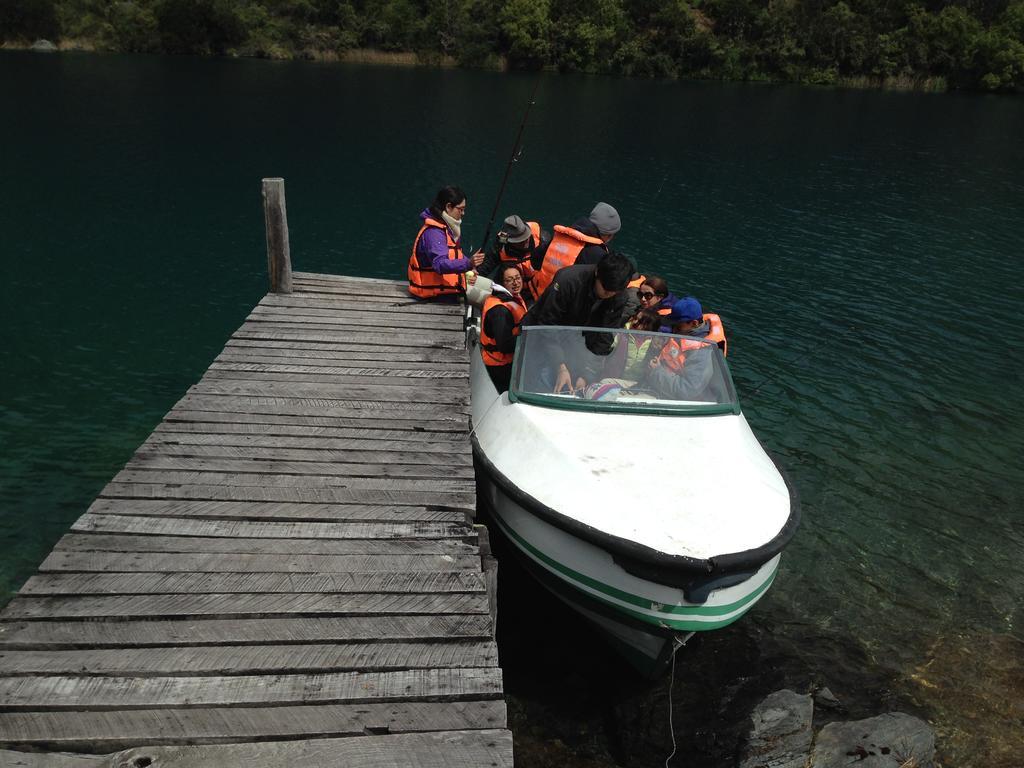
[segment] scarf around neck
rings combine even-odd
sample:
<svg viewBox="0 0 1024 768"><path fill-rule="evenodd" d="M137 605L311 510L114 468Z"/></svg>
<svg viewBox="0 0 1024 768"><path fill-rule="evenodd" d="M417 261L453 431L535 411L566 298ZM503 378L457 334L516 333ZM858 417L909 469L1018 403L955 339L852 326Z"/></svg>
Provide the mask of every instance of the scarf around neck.
<svg viewBox="0 0 1024 768"><path fill-rule="evenodd" d="M457 220L452 217L445 211L441 211L441 215L443 220L451 231L456 241L460 240L461 234L461 220Z"/></svg>

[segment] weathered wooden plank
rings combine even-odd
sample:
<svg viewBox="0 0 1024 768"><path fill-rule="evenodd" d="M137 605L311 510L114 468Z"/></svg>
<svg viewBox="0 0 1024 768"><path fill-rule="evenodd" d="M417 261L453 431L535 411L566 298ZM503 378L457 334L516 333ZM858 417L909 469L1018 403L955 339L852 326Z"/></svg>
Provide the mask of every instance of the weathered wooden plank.
<svg viewBox="0 0 1024 768"><path fill-rule="evenodd" d="M347 345L356 345L360 343L353 331L338 330L332 331L316 331L276 330L271 328L246 326L238 330L232 338L233 341L274 342L284 342L286 346L294 346L298 344L320 344L327 348L338 349ZM395 336L384 339L377 345L375 337L376 360L387 361L389 352L404 355L396 359L406 359L411 350L420 349L458 353L465 356L466 352L465 343L462 337L457 337L453 334L450 338L425 340L422 347L406 346L401 343L401 337Z"/></svg>
<svg viewBox="0 0 1024 768"><path fill-rule="evenodd" d="M150 440L138 449L134 457L142 464L145 457L225 459L255 462L307 462L306 471L321 474L364 474L368 476L418 476L435 477L472 470L473 462L472 455L467 445L460 453L435 449L424 451L410 450L409 444L380 443L351 450L335 450L313 447L293 448L278 444L257 446L236 441L232 444L217 436L205 436L204 442L165 442ZM283 471L270 465L256 468L265 471ZM359 465L368 467L363 473L358 470ZM424 442L415 446L431 446Z"/></svg>
<svg viewBox="0 0 1024 768"><path fill-rule="evenodd" d="M140 516L87 513L72 524L72 532L145 534L155 537L194 537L301 539L369 540L400 539L408 541L424 539L476 538L476 532L466 523L399 522L347 523L224 521L165 519Z"/></svg>
<svg viewBox="0 0 1024 768"><path fill-rule="evenodd" d="M383 422L420 420L424 428L430 425L438 425L446 422L466 425L469 411L465 406L428 402L408 402L369 400L306 397L302 398L263 396L205 394L188 394L176 404L175 409L228 413L253 414L270 414L276 416L325 416Z"/></svg>
<svg viewBox="0 0 1024 768"><path fill-rule="evenodd" d="M262 338L264 334L290 334L301 340L325 338L332 340L345 341L361 335L382 347L408 348L418 346L458 349L464 348L463 334L457 331L415 329L415 333L397 328L378 328L353 324L274 321L262 319L249 319L234 333L233 338Z"/></svg>
<svg viewBox="0 0 1024 768"><path fill-rule="evenodd" d="M137 453L125 466L130 470L145 470L194 471L224 473L256 473L261 475L337 477L347 479L376 478L389 478L408 480L432 481L439 478L473 480L474 474L471 463L460 466L454 462L427 464L403 463L343 463L339 461L319 462L305 459L281 461L268 458L241 458L218 456L171 455L161 452L142 451Z"/></svg>
<svg viewBox="0 0 1024 768"><path fill-rule="evenodd" d="M103 752L152 745L235 743L251 740L315 738L465 730L477 730L506 727L507 717L505 703L499 700L472 700L468 701L298 705L279 707L238 707L191 709L119 710L69 712L0 712L0 742L50 749L84 750ZM4 753L0 753L0 765L20 765L4 761ZM257 761L254 765L270 765L264 761Z"/></svg>
<svg viewBox="0 0 1024 768"><path fill-rule="evenodd" d="M301 617L316 615L344 616L382 614L433 614L437 613L462 614L488 612L486 594L469 593L407 594L326 593L306 594L285 593L259 594L242 593L210 594L170 595L156 594L136 595L53 597L14 597L0 615L4 620L63 619L208 617L212 618L292 616Z"/></svg>
<svg viewBox="0 0 1024 768"><path fill-rule="evenodd" d="M360 327L374 333L380 330L397 332L406 331L408 336L413 330L417 334L422 330L431 333L440 332L457 334L464 333L462 325L451 318L435 315L418 315L411 313L398 316L364 312L360 310L345 310L341 308L324 309L295 307L279 309L261 307L257 306L249 315L245 321L254 323L263 322L326 328L333 326Z"/></svg>
<svg viewBox="0 0 1024 768"><path fill-rule="evenodd" d="M297 397L294 392L281 394L257 393L251 394L206 391L195 392L195 386L176 404L177 408L203 409L224 412L259 413L265 412L286 415L321 415L360 416L376 419L388 418L434 420L460 420L468 416L469 409L460 403L453 406L446 401L421 400L402 402L386 394L380 397L360 398L351 393L334 393L322 396L306 393Z"/></svg>
<svg viewBox="0 0 1024 768"><path fill-rule="evenodd" d="M292 644L264 647L243 645L167 647L158 651L152 648L132 649L45 650L3 651L0 677L65 675L86 676L102 675L143 676L294 674L304 673L409 669L493 667L497 665L497 647L493 641L454 641L446 643L418 643Z"/></svg>
<svg viewBox="0 0 1024 768"><path fill-rule="evenodd" d="M420 361L453 365L467 365L469 361L467 350L463 348L415 347L381 346L366 340L357 339L343 340L331 339L327 340L297 339L281 340L265 339L231 338L225 343L225 351L251 351L258 350L260 354L270 354L275 351L290 355L312 353L316 358L369 359L381 364L391 360Z"/></svg>
<svg viewBox="0 0 1024 768"><path fill-rule="evenodd" d="M361 321L371 316L373 325L394 328L404 328L435 327L459 332L463 331L462 315L455 315L440 313L425 313L413 311L402 311L405 307L400 308L377 304L369 304L365 306L341 300L332 301L328 306L315 306L312 299L305 297L298 297L298 301L289 306L257 303L248 317L259 316L294 318L339 318L345 320ZM375 306L379 311L367 309Z"/></svg>
<svg viewBox="0 0 1024 768"><path fill-rule="evenodd" d="M413 383L386 383L367 385L325 382L291 382L267 380L205 378L188 390L191 395L223 395L237 397L263 397L293 400L298 402L311 401L335 406L360 401L375 404L373 408L380 409L391 403L399 405L398 411L411 410L438 411L437 403L446 406L450 404L465 405L469 404L469 394L461 387L455 387L432 380Z"/></svg>
<svg viewBox="0 0 1024 768"><path fill-rule="evenodd" d="M492 632L490 615L470 614L331 616L320 615L305 617L299 621L294 618L203 618L144 620L119 619L80 621L46 620L22 621L0 621L0 648L107 648L141 646L250 644L265 646L286 643L406 640L427 642L452 638L489 638Z"/></svg>
<svg viewBox="0 0 1024 768"><path fill-rule="evenodd" d="M419 700L452 700L474 698L495 698L501 696L501 671L492 667L480 668L430 669L378 672L345 672L313 674L214 676L192 677L88 677L48 676L0 678L0 709L42 709L61 710L81 708L191 707L322 702L341 702Z"/></svg>
<svg viewBox="0 0 1024 768"><path fill-rule="evenodd" d="M306 285L322 283L332 285L346 286L376 295L389 293L406 298L411 298L407 291L407 283L401 279L342 275L324 273L302 272L295 272L295 278L299 284Z"/></svg>
<svg viewBox="0 0 1024 768"><path fill-rule="evenodd" d="M311 341L372 343L382 349L386 347L447 349L456 350L465 349L465 341L462 332L419 329L414 335L399 329L375 328L353 325L342 325L247 321L232 335L233 339L291 340L307 342Z"/></svg>
<svg viewBox="0 0 1024 768"><path fill-rule="evenodd" d="M466 571L325 574L321 573L159 573L51 573L32 576L17 594L24 597L64 595L130 594L329 593L422 593L475 592L485 591L486 581L480 573Z"/></svg>
<svg viewBox="0 0 1024 768"><path fill-rule="evenodd" d="M319 309L338 309L361 312L390 318L387 322L394 323L396 317L412 316L421 317L443 318L454 324L461 325L465 312L460 309L452 312L453 307L430 302L418 302L413 304L408 301L386 297L371 301L345 294L331 293L317 295L316 293L303 293L284 298L288 301L276 302L268 301L269 295L256 306L281 310L314 308Z"/></svg>
<svg viewBox="0 0 1024 768"><path fill-rule="evenodd" d="M116 753L117 766L159 765L163 768L250 768L255 765L313 765L325 768L451 768L510 768L513 764L511 732L506 730L481 730L483 731L415 733L361 737L204 746L148 747Z"/></svg>
<svg viewBox="0 0 1024 768"><path fill-rule="evenodd" d="M213 518L230 520L331 522L335 521L358 522L390 521L459 522L465 522L467 509L437 505L429 506L404 506L377 504L331 504L313 503L182 500L166 499L129 499L99 498L88 509L89 513L116 515L155 516L186 519L200 519Z"/></svg>
<svg viewBox="0 0 1024 768"><path fill-rule="evenodd" d="M81 756L65 754L37 754L7 751L0 754L13 762L3 764L27 768L122 768L155 765L167 768L248 768L255 765L314 765L326 768L443 768L467 768L479 766L502 768L512 765L512 735L508 730L481 730L460 732L406 733L392 735L229 744L174 746L143 746L104 756Z"/></svg>
<svg viewBox="0 0 1024 768"><path fill-rule="evenodd" d="M347 374L340 371L326 373L251 371L226 369L215 362L204 374L200 383L243 382L273 382L312 385L321 384L337 388L364 387L402 387L409 388L428 387L432 389L450 390L453 394L463 392L468 384L468 375L460 373L450 376L438 376L436 371L403 371L384 374ZM422 374L417 376L406 376L405 373L417 373Z"/></svg>
<svg viewBox="0 0 1024 768"><path fill-rule="evenodd" d="M252 572L284 573L301 572L335 573L453 570L479 568L479 559L471 555L328 555L280 554L164 553L129 553L54 551L41 564L40 571L120 572Z"/></svg>
<svg viewBox="0 0 1024 768"><path fill-rule="evenodd" d="M367 364L336 361L323 362L296 357L263 357L254 362L252 355L240 355L234 354L226 356L222 354L211 365L206 374L215 371L222 375L227 372L267 374L295 374L337 377L342 381L377 380L382 377L392 377L398 379L434 379L446 381L453 380L452 386L465 386L469 377L469 369L464 366L439 367L438 364L406 363L379 365L370 360Z"/></svg>
<svg viewBox="0 0 1024 768"><path fill-rule="evenodd" d="M342 399L352 396L352 391L377 390L392 392L409 391L412 398L423 396L422 402L428 402L426 395L439 396L450 393L452 401L457 402L467 389L468 377L452 378L442 378L429 376L411 377L349 375L231 371L212 366L195 386L198 391L214 386L221 387L231 385L260 388L260 394L267 390L274 394L291 389L290 396L294 396L298 391L302 396L329 397L340 395Z"/></svg>
<svg viewBox="0 0 1024 768"><path fill-rule="evenodd" d="M434 506L449 509L461 509L473 515L475 507L475 493L433 492L429 490L383 490L371 488L324 487L282 487L249 485L211 484L176 482L146 482L143 476L127 478L128 482L110 482L101 493L101 497L107 499L153 499L254 502L291 502L307 504L409 506L417 507Z"/></svg>
<svg viewBox="0 0 1024 768"><path fill-rule="evenodd" d="M466 361L454 362L441 362L414 360L380 360L367 353L333 353L314 350L273 349L248 347L227 347L215 358L214 366L257 366L261 365L288 366L303 370L320 368L377 375L414 375L418 373L434 373L438 375L469 378L469 367Z"/></svg>
<svg viewBox="0 0 1024 768"><path fill-rule="evenodd" d="M470 361L466 349L409 348L393 347L384 348L377 345L352 341L334 342L292 340L288 341L244 339L229 339L224 348L224 353L290 357L297 356L311 360L337 361L333 364L346 363L350 361L367 361L371 365L386 366L399 362L417 362L450 367L467 367Z"/></svg>
<svg viewBox="0 0 1024 768"><path fill-rule="evenodd" d="M372 413L342 414L324 414L323 410L308 410L304 413L279 413L270 409L264 409L265 413L218 411L193 407L188 402L165 415L161 428L172 429L179 423L199 423L207 427L215 424L217 431L234 427L245 430L249 425L256 428L267 427L281 427L301 431L310 429L379 431L388 432L405 429L412 435L418 434L428 437L443 435L454 438L469 433L468 415L455 418L432 417L403 418L399 417L379 419Z"/></svg>
<svg viewBox="0 0 1024 768"><path fill-rule="evenodd" d="M407 295L403 297L396 295L383 295L375 296L360 292L350 287L342 287L325 284L315 284L311 283L304 286L303 290L299 292L297 298L312 301L344 301L356 303L365 302L366 306L374 305L387 308L393 312L415 311L420 309L427 303L441 308L441 303L426 302L418 301ZM447 305L453 310L455 316L462 316L464 309L456 305Z"/></svg>
<svg viewBox="0 0 1024 768"><path fill-rule="evenodd" d="M390 423L386 425L363 424L359 426L322 426L300 423L254 423L247 421L212 420L204 421L163 421L155 428L153 436L159 438L162 433L235 434L250 436L289 436L310 440L324 438L347 442L351 440L384 441L407 443L432 443L443 444L448 448L464 449L469 428L468 422L462 426L445 423L445 429L438 431L422 429L392 427ZM218 415L219 419L229 419L231 415ZM413 422L428 426L430 422ZM345 447L338 444L329 447ZM177 434L172 439L180 439Z"/></svg>
<svg viewBox="0 0 1024 768"><path fill-rule="evenodd" d="M284 458L297 458L303 455L334 459L346 458L350 461L353 454L365 456L368 451L377 454L411 454L424 461L452 459L458 460L473 455L465 436L456 435L456 440L417 433L375 431L353 432L360 436L334 437L315 434L307 436L301 434L275 433L266 429L257 432L243 428L226 430L209 433L193 424L185 425L164 425L150 436L140 449L164 451L171 447L184 451L202 448L222 449L228 447L237 447L246 451L243 455L261 457L268 454ZM406 439L415 435L415 440Z"/></svg>
<svg viewBox="0 0 1024 768"><path fill-rule="evenodd" d="M434 302L411 302L409 298L401 299L386 297L373 301L368 301L363 297L340 294L317 296L308 293L294 294L287 296L276 296L270 293L260 301L257 306L269 308L287 309L294 308L311 308L328 309L339 308L368 313L384 314L391 318L408 315L442 317L448 318L452 323L461 324L464 313L463 308Z"/></svg>
<svg viewBox="0 0 1024 768"><path fill-rule="evenodd" d="M256 538L113 534L67 534L54 546L54 551L75 552L122 552L139 553L148 552L179 553L352 555L476 555L474 544L458 539L308 539Z"/></svg>
<svg viewBox="0 0 1024 768"><path fill-rule="evenodd" d="M4 768L115 768L111 758L107 756L84 755L48 752L42 753L0 749L0 765ZM22 746L14 742L0 741L0 745L9 744L13 746ZM0 720L0 739L4 736Z"/></svg>
<svg viewBox="0 0 1024 768"><path fill-rule="evenodd" d="M308 491L333 487L350 491L364 490L381 491L381 497L375 500L387 503L385 493L417 493L438 502L447 494L464 494L472 492L474 487L472 481L459 479L433 479L428 484L417 478L395 478L351 477L310 474L265 474L186 470L143 469L133 468L124 470L114 477L113 485L130 483L207 486L291 488ZM104 491L102 495L111 495Z"/></svg>
<svg viewBox="0 0 1024 768"><path fill-rule="evenodd" d="M426 322L417 327L405 328L401 323L391 326L383 325L380 319L347 317L311 317L279 315L257 313L249 316L234 334L233 338L252 338L251 334L278 333L298 334L303 341L325 335L336 341L375 344L384 347L407 349L419 346L465 349L464 330L443 324Z"/></svg>

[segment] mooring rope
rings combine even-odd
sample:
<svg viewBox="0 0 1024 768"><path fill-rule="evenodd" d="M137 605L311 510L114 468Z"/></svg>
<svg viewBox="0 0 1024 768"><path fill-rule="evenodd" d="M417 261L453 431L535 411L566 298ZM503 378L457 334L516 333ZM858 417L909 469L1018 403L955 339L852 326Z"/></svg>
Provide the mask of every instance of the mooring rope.
<svg viewBox="0 0 1024 768"><path fill-rule="evenodd" d="M672 696L674 684L676 660L677 653L682 644L675 640L672 652L671 670L670 677L668 697L668 708L670 733L672 744L672 751L666 759L664 765L668 768L670 762L677 752L677 745L674 731L673 712L673 703Z"/></svg>

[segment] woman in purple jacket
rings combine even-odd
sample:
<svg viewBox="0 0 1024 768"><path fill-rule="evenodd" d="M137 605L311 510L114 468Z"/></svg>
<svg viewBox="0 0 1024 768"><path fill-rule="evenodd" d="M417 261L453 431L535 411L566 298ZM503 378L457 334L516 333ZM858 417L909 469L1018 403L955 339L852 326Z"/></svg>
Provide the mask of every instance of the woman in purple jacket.
<svg viewBox="0 0 1024 768"><path fill-rule="evenodd" d="M458 186L448 186L439 190L432 204L420 213L422 224L414 242L408 265L409 292L415 297L425 299L434 299L457 296L466 291L466 273L481 264L485 258L482 250L470 257L464 257L461 247L461 226L466 208L466 195Z"/></svg>

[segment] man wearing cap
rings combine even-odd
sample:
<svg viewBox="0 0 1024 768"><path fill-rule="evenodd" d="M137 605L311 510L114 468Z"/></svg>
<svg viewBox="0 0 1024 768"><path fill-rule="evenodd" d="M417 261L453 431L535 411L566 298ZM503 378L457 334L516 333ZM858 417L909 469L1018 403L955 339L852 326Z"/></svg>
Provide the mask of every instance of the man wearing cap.
<svg viewBox="0 0 1024 768"><path fill-rule="evenodd" d="M605 202L598 202L588 216L577 220L571 228L559 224L554 227L555 234L550 241L535 250L531 263L537 272L530 285L529 292L534 300L538 299L550 284L559 269L576 264L596 264L610 251L607 245L621 228L621 221L615 208Z"/></svg>
<svg viewBox="0 0 1024 768"><path fill-rule="evenodd" d="M527 222L519 215L510 215L504 221L497 233L493 244L479 268L479 273L492 279L500 278L499 270L508 265L517 265L527 286L535 274L531 259L536 249L541 245L542 236L539 222ZM528 291L524 289L524 298L532 299Z"/></svg>
<svg viewBox="0 0 1024 768"><path fill-rule="evenodd" d="M698 300L692 297L686 297L675 301L667 318L672 333L684 337L680 339L675 338L668 341L657 356L651 359L645 382L662 397L680 400L691 400L700 399L711 380L713 373L712 351L713 340L708 338L711 330L709 322L705 320L703 310Z"/></svg>

